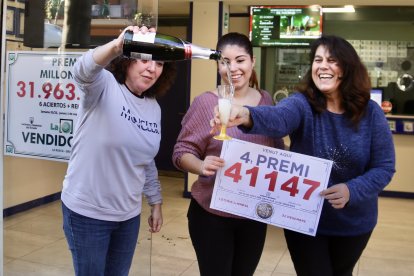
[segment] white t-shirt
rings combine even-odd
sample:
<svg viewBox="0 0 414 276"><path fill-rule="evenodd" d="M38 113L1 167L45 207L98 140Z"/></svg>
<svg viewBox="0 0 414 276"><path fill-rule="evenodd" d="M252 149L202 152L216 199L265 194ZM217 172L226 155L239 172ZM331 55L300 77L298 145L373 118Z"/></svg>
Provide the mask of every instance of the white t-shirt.
<svg viewBox="0 0 414 276"><path fill-rule="evenodd" d="M96 219L112 221L124 221L141 213L142 193L147 197L149 204L162 203L161 190L154 158L158 151L161 137L161 108L155 99L146 97L140 98L132 94L125 85L119 84L111 73L95 63L92 56L93 50L90 50L81 57L75 66L74 72L75 78L84 94L78 113L72 148L72 152L67 172L64 180L61 199L66 206L73 211L82 215Z"/></svg>

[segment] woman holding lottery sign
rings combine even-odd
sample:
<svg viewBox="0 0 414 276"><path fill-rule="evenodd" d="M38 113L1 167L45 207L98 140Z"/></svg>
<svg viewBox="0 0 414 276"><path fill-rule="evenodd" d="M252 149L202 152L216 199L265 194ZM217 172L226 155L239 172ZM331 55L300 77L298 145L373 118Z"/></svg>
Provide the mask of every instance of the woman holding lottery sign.
<svg viewBox="0 0 414 276"><path fill-rule="evenodd" d="M316 236L314 237L284 229L286 241L297 275L302 276L351 276L355 265L367 244L377 222L378 210L378 195L391 180L395 171L395 151L391 132L383 112L379 106L370 99L370 80L366 69L352 45L342 38L335 36L323 36L311 44L310 59L311 66L298 88L298 92L282 100L275 106L267 106L253 107L246 104L232 107L232 112L227 127L236 126L245 133L266 135L270 137L278 138L289 135L291 141L290 150L299 153L332 160L333 165L327 189L319 193L325 199ZM217 112L212 124L213 129L220 127L220 120Z"/></svg>
<svg viewBox="0 0 414 276"><path fill-rule="evenodd" d="M191 201L188 212L189 233L197 256L200 274L204 276L230 275L245 276L253 275L262 253L266 235L266 224L243 218L227 213L211 209L210 204L212 196L216 171L224 165L224 161L219 157L223 142L213 138L214 134L210 134L210 121L214 106L218 104L219 97L217 89L206 92L195 98L183 119L181 131L177 139L173 154L173 161L176 167L184 171L199 175L198 179L193 183L191 190ZM255 60L251 43L245 35L237 33L228 33L219 39L216 49L221 51L223 59L218 62L218 71L224 84L228 84L232 82L234 87L233 104L257 106L272 105L272 99L266 91L258 89L258 85L254 68ZM273 147L284 148L283 140L279 138L275 139L266 136L245 134L237 128L227 128L227 134L231 137Z"/></svg>

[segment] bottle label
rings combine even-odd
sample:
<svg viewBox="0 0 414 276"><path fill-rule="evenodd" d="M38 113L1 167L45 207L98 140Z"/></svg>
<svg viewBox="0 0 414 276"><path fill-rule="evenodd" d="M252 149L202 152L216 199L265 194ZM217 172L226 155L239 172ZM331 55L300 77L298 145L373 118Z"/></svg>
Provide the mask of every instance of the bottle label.
<svg viewBox="0 0 414 276"><path fill-rule="evenodd" d="M130 55L132 58L144 60L152 60L152 56L151 54L141 53L135 52L131 52Z"/></svg>
<svg viewBox="0 0 414 276"><path fill-rule="evenodd" d="M134 33L133 37L133 41L139 41L149 43L154 43L156 34L155 32L148 32L145 34L140 33L142 32L137 32L139 33Z"/></svg>

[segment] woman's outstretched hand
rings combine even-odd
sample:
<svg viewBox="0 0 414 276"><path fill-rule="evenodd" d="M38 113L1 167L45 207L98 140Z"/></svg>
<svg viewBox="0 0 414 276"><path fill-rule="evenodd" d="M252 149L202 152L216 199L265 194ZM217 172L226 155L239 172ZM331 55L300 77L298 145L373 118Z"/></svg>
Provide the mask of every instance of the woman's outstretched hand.
<svg viewBox="0 0 414 276"><path fill-rule="evenodd" d="M123 54L123 47L124 35L127 30L132 31L135 33L140 33L145 34L149 32L155 32L155 29L153 28L148 29L147 27L143 27L139 28L138 26L128 26L123 30L118 37L111 41L103 45L98 47L94 50L93 57L96 63L102 66L106 66L114 59L119 56Z"/></svg>
<svg viewBox="0 0 414 276"><path fill-rule="evenodd" d="M145 26L144 26L140 28L137 26L129 26L125 28L115 40L115 42L119 51L120 55L122 53L122 49L124 37L126 31L131 31L134 33L140 33L145 34L149 32L154 32L156 31L155 28L151 28L149 29Z"/></svg>
<svg viewBox="0 0 414 276"><path fill-rule="evenodd" d="M242 125L247 128L248 128L252 127L253 123L252 119L251 121L250 113L249 109L243 106L232 104L231 111L231 112L228 123L227 124L227 128ZM214 116L210 121L210 125L212 128L210 132L210 134L214 134L220 131L221 125L221 124L218 105L214 107Z"/></svg>

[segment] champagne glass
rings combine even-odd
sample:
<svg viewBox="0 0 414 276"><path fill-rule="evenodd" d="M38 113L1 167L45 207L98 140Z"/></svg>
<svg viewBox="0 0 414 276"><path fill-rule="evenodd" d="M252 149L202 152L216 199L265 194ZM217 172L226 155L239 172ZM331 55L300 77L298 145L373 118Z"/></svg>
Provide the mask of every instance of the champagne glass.
<svg viewBox="0 0 414 276"><path fill-rule="evenodd" d="M226 134L226 126L228 122L230 116L233 94L231 90L231 86L229 85L220 85L217 87L218 93L218 102L219 114L221 123L221 127L220 134L213 137L214 139L219 140L229 140L232 138Z"/></svg>

